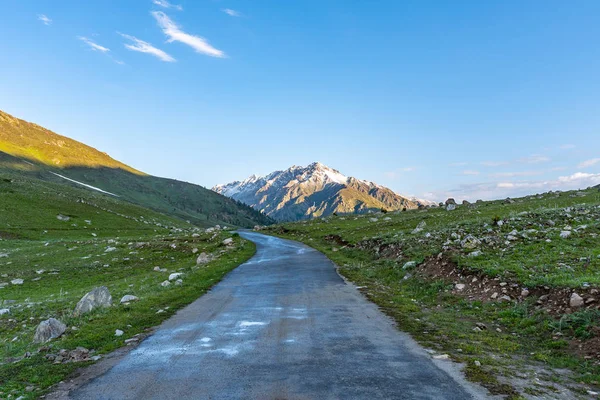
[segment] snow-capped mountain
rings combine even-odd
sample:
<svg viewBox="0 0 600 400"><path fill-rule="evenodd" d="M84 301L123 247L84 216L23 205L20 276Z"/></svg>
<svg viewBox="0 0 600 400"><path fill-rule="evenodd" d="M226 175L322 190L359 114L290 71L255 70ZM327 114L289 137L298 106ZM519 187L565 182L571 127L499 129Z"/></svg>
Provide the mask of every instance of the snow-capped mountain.
<svg viewBox="0 0 600 400"><path fill-rule="evenodd" d="M341 173L318 162L314 162L307 167L293 166L283 171L276 171L264 177L253 175L243 181L238 181L213 187L214 191L249 205L278 220L292 221L330 215L334 213L363 213L373 210L385 209L391 211L405 208L409 209L418 207L418 203L401 196L389 189L375 183L345 176Z"/></svg>

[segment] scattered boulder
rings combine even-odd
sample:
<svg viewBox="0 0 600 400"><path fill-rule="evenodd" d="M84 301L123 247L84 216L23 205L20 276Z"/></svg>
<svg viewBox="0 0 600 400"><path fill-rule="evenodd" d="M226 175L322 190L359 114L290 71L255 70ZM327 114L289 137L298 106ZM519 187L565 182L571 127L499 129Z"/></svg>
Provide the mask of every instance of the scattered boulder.
<svg viewBox="0 0 600 400"><path fill-rule="evenodd" d="M5 314L9 314L10 313L10 309L6 308L2 309L0 309L0 316Z"/></svg>
<svg viewBox="0 0 600 400"><path fill-rule="evenodd" d="M227 239L223 240L222 244L226 246L233 245L233 238L225 238Z"/></svg>
<svg viewBox="0 0 600 400"><path fill-rule="evenodd" d="M474 249L481 245L481 241L472 235L467 235L461 242L461 246L466 249Z"/></svg>
<svg viewBox="0 0 600 400"><path fill-rule="evenodd" d="M571 296L569 300L569 306L572 308L579 308L583 306L584 304L584 300L581 296L574 292Z"/></svg>
<svg viewBox="0 0 600 400"><path fill-rule="evenodd" d="M198 265L202 265L207 263L211 260L209 255L207 253L203 252L197 257L196 264Z"/></svg>
<svg viewBox="0 0 600 400"><path fill-rule="evenodd" d="M36 329L33 341L36 343L44 343L52 339L60 337L66 330L66 325L60 321L54 318L49 319L41 322Z"/></svg>
<svg viewBox="0 0 600 400"><path fill-rule="evenodd" d="M456 205L454 204L449 204L446 206L446 210L448 211L452 211L456 209Z"/></svg>
<svg viewBox="0 0 600 400"><path fill-rule="evenodd" d="M167 280L166 280L162 282L161 285L162 287L166 287L170 286L171 282Z"/></svg>
<svg viewBox="0 0 600 400"><path fill-rule="evenodd" d="M126 295L122 297L120 301L121 304L139 300L139 298L133 295Z"/></svg>
<svg viewBox="0 0 600 400"><path fill-rule="evenodd" d="M402 268L404 270L412 269L412 268L416 267L417 263L416 261L409 261L404 264Z"/></svg>
<svg viewBox="0 0 600 400"><path fill-rule="evenodd" d="M115 336L119 337L123 335L124 333L125 332L119 329L116 329L115 332Z"/></svg>
<svg viewBox="0 0 600 400"><path fill-rule="evenodd" d="M25 282L24 281L23 279L13 279L12 281L11 279L11 284L16 285L21 285Z"/></svg>
<svg viewBox="0 0 600 400"><path fill-rule="evenodd" d="M104 286L95 288L82 297L82 298L77 304L74 311L74 315L77 316L87 313L99 307L108 307L112 305L112 298L108 289L106 286Z"/></svg>
<svg viewBox="0 0 600 400"><path fill-rule="evenodd" d="M564 239L570 237L572 233L570 230L564 230L566 231L561 231L560 236L560 237Z"/></svg>
<svg viewBox="0 0 600 400"><path fill-rule="evenodd" d="M448 198L445 202L445 204L446 206L451 205L456 205L456 200L455 202L454 198Z"/></svg>
<svg viewBox="0 0 600 400"><path fill-rule="evenodd" d="M509 197L508 197L502 202L505 204L513 204L515 201Z"/></svg>
<svg viewBox="0 0 600 400"><path fill-rule="evenodd" d="M184 274L180 273L173 273L169 275L168 280L171 281L175 280L182 276Z"/></svg>
<svg viewBox="0 0 600 400"><path fill-rule="evenodd" d="M426 222L425 221L421 221L417 226L412 232L412 234L416 234L420 232L425 228L426 224Z"/></svg>
<svg viewBox="0 0 600 400"><path fill-rule="evenodd" d="M70 220L70 217L62 214L58 214L56 217L58 220L66 222Z"/></svg>
<svg viewBox="0 0 600 400"><path fill-rule="evenodd" d="M455 285L456 290L461 291L465 289L466 285L462 283L460 283Z"/></svg>

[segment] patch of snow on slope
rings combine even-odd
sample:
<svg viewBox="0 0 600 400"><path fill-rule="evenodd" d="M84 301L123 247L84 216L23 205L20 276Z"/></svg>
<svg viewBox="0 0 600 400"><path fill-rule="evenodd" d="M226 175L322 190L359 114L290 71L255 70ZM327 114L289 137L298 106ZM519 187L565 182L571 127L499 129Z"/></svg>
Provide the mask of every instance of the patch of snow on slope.
<svg viewBox="0 0 600 400"><path fill-rule="evenodd" d="M72 179L56 173L52 172L49 173L53 173L52 174L64 179L80 185L91 189L94 190L107 194L117 197L119 197L118 195L105 191L101 189Z"/></svg>

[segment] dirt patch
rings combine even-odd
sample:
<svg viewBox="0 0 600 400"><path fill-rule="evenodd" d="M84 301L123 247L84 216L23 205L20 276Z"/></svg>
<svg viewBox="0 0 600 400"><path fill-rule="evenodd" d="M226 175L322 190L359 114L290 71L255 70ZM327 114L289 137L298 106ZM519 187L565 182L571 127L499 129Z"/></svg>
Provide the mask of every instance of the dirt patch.
<svg viewBox="0 0 600 400"><path fill-rule="evenodd" d="M416 269L416 274L431 279L441 279L454 284L453 293L471 300L487 302L492 301L522 301L529 297L537 297L536 307L545 311L554 316L559 316L586 309L600 309L600 289L591 287L574 290L570 288L553 288L546 286L529 288L515 282L497 277L493 278L481 273L461 269L454 263L444 256L437 256L428 259ZM576 292L583 299L584 305L576 307L571 307L571 296Z"/></svg>
<svg viewBox="0 0 600 400"><path fill-rule="evenodd" d="M4 231L0 231L0 239L5 240L13 240L23 238L19 235L14 233Z"/></svg>
<svg viewBox="0 0 600 400"><path fill-rule="evenodd" d="M341 236L337 235L328 235L323 238L327 241L338 245L344 247L353 247L350 243L344 240Z"/></svg>

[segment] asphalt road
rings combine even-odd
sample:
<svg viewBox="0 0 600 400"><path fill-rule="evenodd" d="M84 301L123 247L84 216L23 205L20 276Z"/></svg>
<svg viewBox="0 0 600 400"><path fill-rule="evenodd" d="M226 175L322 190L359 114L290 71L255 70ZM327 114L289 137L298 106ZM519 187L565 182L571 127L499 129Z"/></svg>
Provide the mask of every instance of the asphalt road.
<svg viewBox="0 0 600 400"><path fill-rule="evenodd" d="M242 236L257 243L257 254L249 261L232 272L208 293L167 321L152 335L105 373L70 393L69 397L75 399L335 399L467 399L480 396L456 374L440 369L423 350L404 334L398 331L389 320L353 286L345 283L338 275L333 264L323 254L299 243L243 231Z"/></svg>

